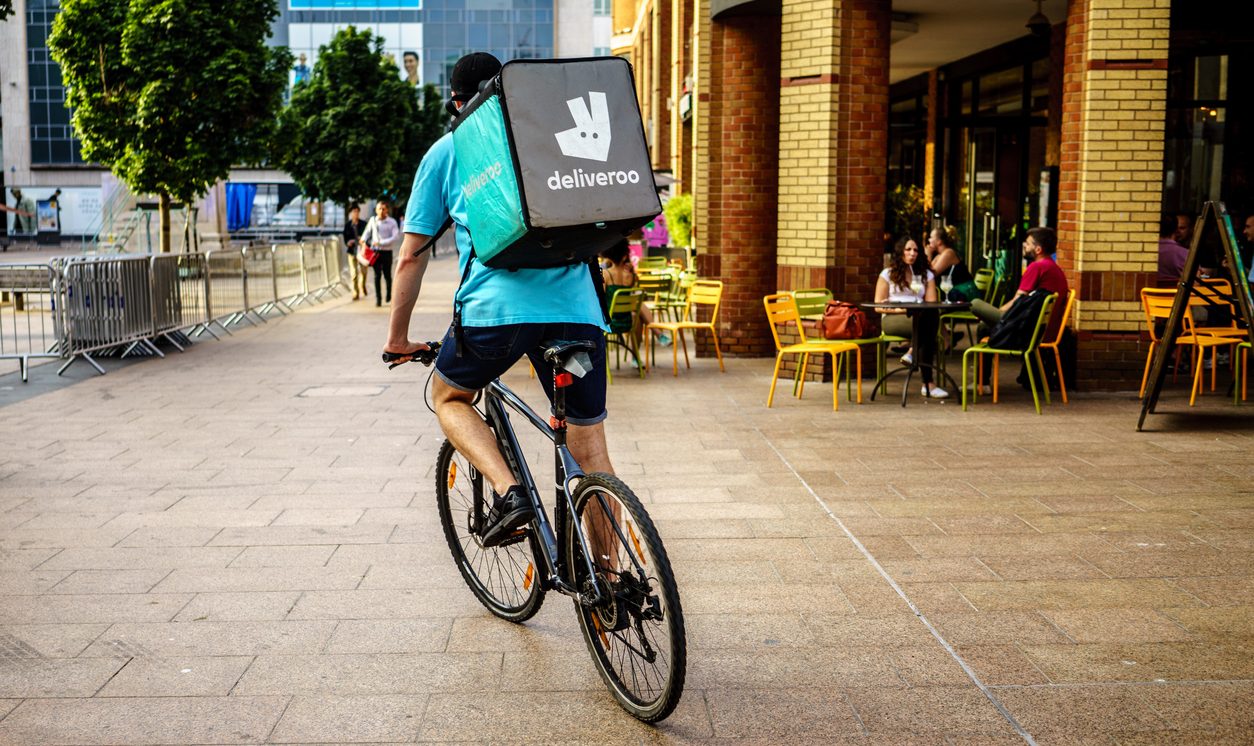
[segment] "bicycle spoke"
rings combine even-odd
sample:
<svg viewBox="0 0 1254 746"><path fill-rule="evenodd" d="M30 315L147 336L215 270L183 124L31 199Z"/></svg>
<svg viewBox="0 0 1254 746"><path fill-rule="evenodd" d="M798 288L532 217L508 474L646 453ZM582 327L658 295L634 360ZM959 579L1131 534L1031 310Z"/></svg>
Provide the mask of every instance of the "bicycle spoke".
<svg viewBox="0 0 1254 746"><path fill-rule="evenodd" d="M510 545L485 548L470 528L476 509L483 510L482 492L485 488L482 479L465 458L446 441L442 447L437 463L436 488L441 520L447 541L461 574L476 597L493 613L508 620L519 622L531 617L542 603L544 591L540 584L529 581L520 552L526 552L534 538L529 536L522 541Z"/></svg>
<svg viewBox="0 0 1254 746"><path fill-rule="evenodd" d="M593 565L600 583L610 597L596 607L580 606L581 622L589 647L608 686L625 709L640 719L652 722L662 719L673 709L682 690L685 660L682 618L670 568L651 522L630 489L612 477L596 474L582 482L576 494L577 523L595 557ZM572 566L578 576L587 577L577 538L569 538Z"/></svg>

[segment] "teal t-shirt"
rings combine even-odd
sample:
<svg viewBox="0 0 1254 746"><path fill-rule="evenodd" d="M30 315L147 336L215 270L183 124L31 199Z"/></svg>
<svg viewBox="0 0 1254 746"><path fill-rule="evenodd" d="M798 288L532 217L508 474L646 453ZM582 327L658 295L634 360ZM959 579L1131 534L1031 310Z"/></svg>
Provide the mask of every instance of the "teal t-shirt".
<svg viewBox="0 0 1254 746"><path fill-rule="evenodd" d="M464 326L483 327L523 323L583 323L605 328L603 316L587 265L583 263L560 268L506 270L489 268L475 259L470 274L456 296L462 303L462 322ZM459 270L464 276L470 257L471 241L452 136L446 133L425 155L415 176L404 224L405 233L434 235L450 215L453 219L459 255Z"/></svg>

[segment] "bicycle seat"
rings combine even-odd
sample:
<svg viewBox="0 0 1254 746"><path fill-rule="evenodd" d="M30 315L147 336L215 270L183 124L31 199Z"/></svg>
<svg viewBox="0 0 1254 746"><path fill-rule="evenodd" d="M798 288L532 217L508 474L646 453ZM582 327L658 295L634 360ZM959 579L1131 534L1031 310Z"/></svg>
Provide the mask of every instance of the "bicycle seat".
<svg viewBox="0 0 1254 746"><path fill-rule="evenodd" d="M575 340L571 341L555 340L550 340L543 343L544 347L543 359L554 364L558 367L572 356L580 352L590 352L595 349L595 343L588 340Z"/></svg>

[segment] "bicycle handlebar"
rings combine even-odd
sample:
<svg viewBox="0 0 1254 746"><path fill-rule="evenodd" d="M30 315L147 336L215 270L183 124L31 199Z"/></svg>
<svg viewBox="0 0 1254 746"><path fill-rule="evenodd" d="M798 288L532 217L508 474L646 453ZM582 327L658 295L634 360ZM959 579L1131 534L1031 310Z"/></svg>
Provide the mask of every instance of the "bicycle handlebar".
<svg viewBox="0 0 1254 746"><path fill-rule="evenodd" d="M431 365L436 359L441 345L439 341L427 342L429 349L415 351L411 353L402 353L382 352L382 361L389 364L389 370L409 362L419 362L425 366Z"/></svg>

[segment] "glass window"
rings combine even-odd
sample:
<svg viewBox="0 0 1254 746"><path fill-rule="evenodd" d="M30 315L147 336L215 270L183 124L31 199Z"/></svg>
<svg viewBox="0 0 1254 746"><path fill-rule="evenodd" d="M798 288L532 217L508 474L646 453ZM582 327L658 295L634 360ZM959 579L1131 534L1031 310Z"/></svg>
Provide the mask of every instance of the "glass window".
<svg viewBox="0 0 1254 746"><path fill-rule="evenodd" d="M979 102L978 112L979 116L1020 114L1023 110L1023 69L1021 65L1010 69L981 76L979 80L978 102Z"/></svg>
<svg viewBox="0 0 1254 746"><path fill-rule="evenodd" d="M611 0L593 0L593 12L594 16L607 16L611 15Z"/></svg>

